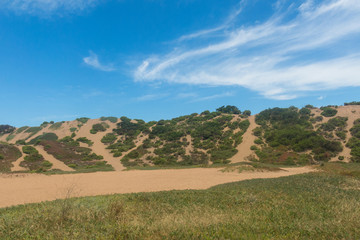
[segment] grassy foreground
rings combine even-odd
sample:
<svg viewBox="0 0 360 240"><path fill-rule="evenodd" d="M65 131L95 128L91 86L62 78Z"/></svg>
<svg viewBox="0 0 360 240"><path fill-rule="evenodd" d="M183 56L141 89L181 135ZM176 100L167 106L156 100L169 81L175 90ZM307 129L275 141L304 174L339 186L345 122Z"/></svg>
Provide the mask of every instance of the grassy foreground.
<svg viewBox="0 0 360 240"><path fill-rule="evenodd" d="M360 239L360 164L335 164L329 163L322 167L324 172L313 173L273 179L251 180L217 186L207 190L194 190L131 194L78 198L0 209L0 239Z"/></svg>

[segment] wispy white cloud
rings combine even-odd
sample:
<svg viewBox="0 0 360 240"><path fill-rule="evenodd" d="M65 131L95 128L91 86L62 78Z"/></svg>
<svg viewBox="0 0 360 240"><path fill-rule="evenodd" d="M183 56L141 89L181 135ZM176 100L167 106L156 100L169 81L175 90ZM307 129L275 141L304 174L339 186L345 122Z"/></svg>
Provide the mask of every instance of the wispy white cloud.
<svg viewBox="0 0 360 240"><path fill-rule="evenodd" d="M20 14L43 15L59 14L70 13L84 10L91 7L95 6L101 0L0 0L0 8L10 10Z"/></svg>
<svg viewBox="0 0 360 240"><path fill-rule="evenodd" d="M202 97L196 98L190 101L191 102L210 101L208 100L211 100L221 98L234 96L236 94L233 92L223 92L225 93L218 94Z"/></svg>
<svg viewBox="0 0 360 240"><path fill-rule="evenodd" d="M191 98L198 97L198 94L193 92L188 92L190 93L178 93L176 96L176 98L180 99Z"/></svg>
<svg viewBox="0 0 360 240"><path fill-rule="evenodd" d="M101 63L100 62L97 55L94 53L90 51L90 56L86 57L83 58L83 62L88 65L96 69L103 71L107 71L108 72L117 70L110 64L106 65Z"/></svg>
<svg viewBox="0 0 360 240"><path fill-rule="evenodd" d="M267 98L282 100L292 99L303 95L310 91L337 89L341 87L360 86L360 47L358 43L360 39L360 0L329 0L317 2L310 0L300 2L297 6L292 5L281 12L277 12L265 22L247 27L227 28L225 34L224 29L233 22L237 15L220 27L202 31L180 38L180 46L176 46L176 50L167 54L154 56L143 61L134 72L134 76L137 81L165 81L177 83L219 85L238 85L258 92ZM197 45L187 43L186 39L209 38L223 33L222 39L217 42ZM278 1L278 5L283 1Z"/></svg>
<svg viewBox="0 0 360 240"><path fill-rule="evenodd" d="M136 101L151 101L161 99L169 95L170 94L165 93L163 94L147 94L136 98Z"/></svg>

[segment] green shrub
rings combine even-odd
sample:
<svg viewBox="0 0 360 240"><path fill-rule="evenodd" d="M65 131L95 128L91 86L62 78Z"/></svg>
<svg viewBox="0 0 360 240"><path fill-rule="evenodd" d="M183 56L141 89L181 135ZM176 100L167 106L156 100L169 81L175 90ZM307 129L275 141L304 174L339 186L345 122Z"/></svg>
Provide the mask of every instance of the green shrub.
<svg viewBox="0 0 360 240"><path fill-rule="evenodd" d="M70 132L74 133L77 129L76 127L72 127L71 129L70 127Z"/></svg>
<svg viewBox="0 0 360 240"><path fill-rule="evenodd" d="M4 158L4 157L1 153L0 155L0 160L3 160Z"/></svg>
<svg viewBox="0 0 360 240"><path fill-rule="evenodd" d="M26 144L25 140L21 139L23 140L17 140L16 143L18 145L26 145Z"/></svg>
<svg viewBox="0 0 360 240"><path fill-rule="evenodd" d="M83 124L87 123L87 121L91 118L84 117L80 117L82 118L77 118L76 120L81 123Z"/></svg>
<svg viewBox="0 0 360 240"><path fill-rule="evenodd" d="M55 133L43 133L42 135L38 136L37 137L33 139L28 142L30 144L35 144L42 140L50 140L55 141L59 138L58 137Z"/></svg>
<svg viewBox="0 0 360 240"><path fill-rule="evenodd" d="M22 150L25 154L34 154L39 152L34 148L35 147L30 146L24 146L23 145Z"/></svg>
<svg viewBox="0 0 360 240"><path fill-rule="evenodd" d="M88 146L92 146L94 142L93 142L85 137L81 137L76 140L76 141L88 144Z"/></svg>
<svg viewBox="0 0 360 240"><path fill-rule="evenodd" d="M110 133L106 134L101 140L101 142L107 144L111 144L115 142L117 138L115 135L116 134Z"/></svg>
<svg viewBox="0 0 360 240"><path fill-rule="evenodd" d="M11 133L15 131L16 128L12 126L8 125L0 125L0 135L5 134Z"/></svg>
<svg viewBox="0 0 360 240"><path fill-rule="evenodd" d="M51 162L47 161L43 161L43 163L41 165L46 168L48 168L48 169L52 167L53 165Z"/></svg>
<svg viewBox="0 0 360 240"><path fill-rule="evenodd" d="M327 117L332 117L336 115L338 111L335 109L331 107L325 107L321 108L322 110L321 115Z"/></svg>
<svg viewBox="0 0 360 240"><path fill-rule="evenodd" d="M91 134L96 134L98 132L102 132L106 131L106 129L110 126L105 123L97 123L99 124L95 124L93 125L91 130L90 131Z"/></svg>
<svg viewBox="0 0 360 240"><path fill-rule="evenodd" d="M217 108L216 111L221 113L236 114L241 114L241 112L236 106L232 106L228 105L226 107L224 106Z"/></svg>
<svg viewBox="0 0 360 240"><path fill-rule="evenodd" d="M345 106L350 105L360 105L360 102L358 101L354 101L352 102L344 103Z"/></svg>
<svg viewBox="0 0 360 240"><path fill-rule="evenodd" d="M115 123L119 120L118 119L117 117L101 117L100 120L102 121L106 121L107 120L113 123Z"/></svg>
<svg viewBox="0 0 360 240"><path fill-rule="evenodd" d="M338 160L342 160L341 161L345 159L344 156L340 156L339 155Z"/></svg>

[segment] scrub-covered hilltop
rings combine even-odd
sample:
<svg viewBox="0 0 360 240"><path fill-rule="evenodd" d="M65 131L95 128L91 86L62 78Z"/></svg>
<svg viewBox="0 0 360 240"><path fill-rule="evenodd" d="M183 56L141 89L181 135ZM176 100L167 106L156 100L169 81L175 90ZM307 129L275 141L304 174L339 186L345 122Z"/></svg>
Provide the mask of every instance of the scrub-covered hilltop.
<svg viewBox="0 0 360 240"><path fill-rule="evenodd" d="M360 121L360 106L356 101L339 107L335 106L327 106L319 109L309 105L299 109L295 107L267 109L254 116L249 110L242 111L234 106L223 106L213 112L207 111L165 120L146 122L139 119L130 119L126 117L103 117L99 119L79 118L73 121L61 122L45 122L39 126L15 128L8 125L0 125L0 168L2 172L17 171L76 171L80 172L122 170L127 167L207 165L246 161L251 161L287 165L293 165L316 164L328 161L359 161L360 157L358 129Z"/></svg>

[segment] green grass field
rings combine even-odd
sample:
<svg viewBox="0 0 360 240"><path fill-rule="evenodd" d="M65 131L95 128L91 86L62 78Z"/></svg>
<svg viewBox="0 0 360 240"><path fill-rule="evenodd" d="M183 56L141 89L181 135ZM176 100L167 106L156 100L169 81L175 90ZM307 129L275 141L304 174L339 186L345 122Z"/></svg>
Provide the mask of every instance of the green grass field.
<svg viewBox="0 0 360 240"><path fill-rule="evenodd" d="M319 168L324 171L275 179L251 180L221 185L205 190L170 191L166 192L128 194L67 199L37 204L31 204L9 208L0 209L0 239L360 239L360 164L340 164L328 163Z"/></svg>

